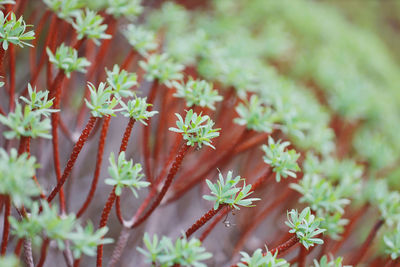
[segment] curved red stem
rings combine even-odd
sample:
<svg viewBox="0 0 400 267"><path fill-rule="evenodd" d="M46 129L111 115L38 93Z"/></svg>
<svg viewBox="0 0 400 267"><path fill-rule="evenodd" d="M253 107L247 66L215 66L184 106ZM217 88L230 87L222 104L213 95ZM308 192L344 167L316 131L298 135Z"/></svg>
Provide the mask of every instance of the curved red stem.
<svg viewBox="0 0 400 267"><path fill-rule="evenodd" d="M100 221L99 225L99 229L105 226L106 226L109 216L111 210L116 197L115 190L115 185L114 187L110 193L107 200L102 212ZM97 248L96 266L102 266L103 250L103 244L100 244Z"/></svg>
<svg viewBox="0 0 400 267"><path fill-rule="evenodd" d="M142 144L144 159L144 168L146 176L148 181L152 181L153 180L152 176L151 167L151 162L150 141L151 121L151 117L147 122L148 126L143 127L143 140ZM158 80L155 80L150 90L147 102L151 104L154 104L154 102L159 84ZM154 107L150 106L146 109L149 111Z"/></svg>
<svg viewBox="0 0 400 267"><path fill-rule="evenodd" d="M47 199L48 202L51 202L60 190L64 184L70 174L78 156L90 133L93 128L95 123L97 119L96 117L90 117L90 118L82 133L74 147L66 166L60 180L50 194Z"/></svg>
<svg viewBox="0 0 400 267"><path fill-rule="evenodd" d="M42 244L40 254L40 258L36 266L37 267L42 267L44 264L47 254L48 248L50 241L49 239L45 239Z"/></svg>
<svg viewBox="0 0 400 267"><path fill-rule="evenodd" d="M354 266L358 265L362 260L364 256L367 252L373 241L379 229L383 226L384 222L384 220L383 219L379 219L375 224L371 230L365 241L364 241L362 245L354 255L352 259L350 264Z"/></svg>
<svg viewBox="0 0 400 267"><path fill-rule="evenodd" d="M100 136L98 150L96 163L95 170L90 190L84 203L77 213L77 217L79 218L86 210L91 202L94 196L97 186L101 168L103 156L104 148L111 117L110 115L107 115L104 119L102 128Z"/></svg>
<svg viewBox="0 0 400 267"><path fill-rule="evenodd" d="M219 211L225 207L225 205L218 205L220 206L216 209L213 208L211 209L200 218L187 230L186 229L185 236L188 238L202 226L214 217Z"/></svg>
<svg viewBox="0 0 400 267"><path fill-rule="evenodd" d="M10 45L9 50L9 57L10 55L9 62L9 69L10 73L9 80L9 84L10 88L9 93L9 110L10 112L14 111L15 103L15 96L14 98L15 92L15 59L15 47L14 45Z"/></svg>
<svg viewBox="0 0 400 267"><path fill-rule="evenodd" d="M9 234L10 226L10 224L8 218L11 214L11 198L7 195L5 196L3 196L5 203L5 207L3 225L3 234L2 239L0 255L5 255L7 247Z"/></svg>

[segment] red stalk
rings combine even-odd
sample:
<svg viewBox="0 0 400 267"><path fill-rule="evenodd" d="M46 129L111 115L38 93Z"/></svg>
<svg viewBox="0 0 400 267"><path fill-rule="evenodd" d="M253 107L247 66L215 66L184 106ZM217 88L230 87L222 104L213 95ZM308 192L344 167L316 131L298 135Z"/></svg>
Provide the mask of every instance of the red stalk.
<svg viewBox="0 0 400 267"><path fill-rule="evenodd" d="M199 219L185 232L185 236L188 238L201 227L214 217L217 213L225 207L225 205L218 205L220 206L216 209L212 208Z"/></svg>
<svg viewBox="0 0 400 267"><path fill-rule="evenodd" d="M371 230L365 241L364 241L362 245L354 255L352 259L350 264L354 266L358 265L360 263L367 252L373 241L379 229L383 226L384 222L384 220L383 219L379 219L375 224Z"/></svg>
<svg viewBox="0 0 400 267"><path fill-rule="evenodd" d="M4 58L5 54L5 50L1 47L0 48L0 75L1 73L3 77L4 76L3 65Z"/></svg>
<svg viewBox="0 0 400 267"><path fill-rule="evenodd" d="M182 163L183 159L190 148L191 147L185 144L183 145L182 145L169 172L165 182L160 192L150 208L141 218L136 221L133 222L131 227L129 228L133 228L136 227L145 221L153 212L159 205L161 201L165 195L173 180Z"/></svg>
<svg viewBox="0 0 400 267"><path fill-rule="evenodd" d="M222 220L231 209L229 208L227 208L222 211L223 212L218 213L216 217L215 218L204 231L200 237L199 239L202 243L205 239L215 227L220 220Z"/></svg>
<svg viewBox="0 0 400 267"><path fill-rule="evenodd" d="M150 143L149 141L150 139L151 119L150 117L147 123L147 126L143 127L143 140L142 144L144 159L144 168L146 176L149 182L153 180L151 170L151 162ZM155 80L150 90L149 95L147 101L148 103L153 104L156 97L157 90L159 86L159 84L158 80ZM148 106L148 111L152 111L152 106Z"/></svg>
<svg viewBox="0 0 400 267"><path fill-rule="evenodd" d="M94 175L90 189L90 190L87 196L86 200L78 212L77 215L78 218L85 212L92 200L94 196L97 186L101 168L103 156L104 148L111 117L112 116L108 115L104 118L104 120L99 141L99 143L97 157L97 158Z"/></svg>
<svg viewBox="0 0 400 267"><path fill-rule="evenodd" d="M0 253L3 257L6 253L6 252L8 241L10 226L10 224L7 217L11 215L11 199L8 195L4 195L6 196L3 196L5 203L5 207L3 225L3 234L2 238L1 249Z"/></svg>
<svg viewBox="0 0 400 267"><path fill-rule="evenodd" d="M43 242L41 248L40 254L40 258L38 262L36 267L42 267L44 264L45 260L47 256L47 252L50 241L47 237Z"/></svg>
<svg viewBox="0 0 400 267"><path fill-rule="evenodd" d="M130 118L127 126L126 127L123 137L121 142L120 149L119 153L126 151L129 140L133 126L134 126L135 120L132 118Z"/></svg>
<svg viewBox="0 0 400 267"><path fill-rule="evenodd" d="M106 226L109 216L111 210L116 197L115 191L115 187L114 187L109 195L104 208L103 209L101 216L100 224L99 225L99 229L105 226ZM103 248L103 244L100 244L97 248L97 255L96 262L96 266L102 266Z"/></svg>
<svg viewBox="0 0 400 267"><path fill-rule="evenodd" d="M200 182L203 181L210 172L215 170L218 166L225 164L231 158L234 148L242 138L245 135L246 131L237 137L231 144L228 149L221 153L218 158L212 158L213 161L211 163L205 170L197 175L188 182L182 185L178 185L174 193L170 198L166 200L166 203L169 203L179 198ZM193 172L193 170L191 170L181 176L186 177L190 176Z"/></svg>
<svg viewBox="0 0 400 267"><path fill-rule="evenodd" d="M79 267L81 260L81 258L77 259L75 259L73 263L73 267Z"/></svg>
<svg viewBox="0 0 400 267"><path fill-rule="evenodd" d="M58 19L57 15L53 15L51 22L49 31L50 33L49 34L51 37L46 45L54 53L56 48L58 31L56 25L59 25L61 21ZM51 87L52 83L52 78L53 74L52 69L52 65L49 60L49 58L47 58L46 63L47 67L46 76L47 87ZM47 49L42 49L45 50Z"/></svg>
<svg viewBox="0 0 400 267"><path fill-rule="evenodd" d="M345 227L345 231L342 236L340 241L338 241L330 251L333 255L335 255L339 249L348 238L353 231L354 228L359 220L362 216L368 210L369 206L369 204L365 204L362 208L358 210L356 214L352 217L351 216L349 224Z"/></svg>
<svg viewBox="0 0 400 267"><path fill-rule="evenodd" d="M130 63L132 62L136 55L137 54L135 50L131 49L131 50L128 55L125 59L121 67L121 69L128 70Z"/></svg>
<svg viewBox="0 0 400 267"><path fill-rule="evenodd" d="M54 167L55 169L57 182L60 182L61 178L61 173L60 158L58 138L58 126L59 116L58 112L56 113L51 114L52 121L51 119L52 127L52 139L53 153ZM52 85L51 90L51 95L54 96L54 109L59 109L60 107L61 86L65 76L64 72L60 70L57 75ZM65 212L65 201L64 190L61 188L59 195L60 208L61 212Z"/></svg>
<svg viewBox="0 0 400 267"><path fill-rule="evenodd" d="M116 198L115 189L115 185L109 195L104 208L103 209L99 226L99 228L101 228L107 225L107 222L114 202ZM134 125L135 121L133 118L130 118L125 130L121 143L120 148L120 153L126 150L131 133L132 129ZM97 248L97 266L101 266L102 265L103 245L99 245Z"/></svg>
<svg viewBox="0 0 400 267"><path fill-rule="evenodd" d="M52 191L47 199L48 202L51 202L57 194L61 189L68 177L71 172L73 167L80 152L96 122L97 118L92 116L89 120L87 124L81 134L81 135L75 145L62 175L60 180Z"/></svg>
<svg viewBox="0 0 400 267"><path fill-rule="evenodd" d="M9 67L10 72L9 83L10 88L9 93L9 110L11 113L14 109L15 105L15 96L14 98L15 92L15 47L14 45L10 45L9 50L9 57L10 55L9 64L10 64Z"/></svg>
<svg viewBox="0 0 400 267"><path fill-rule="evenodd" d="M14 255L17 257L19 257L21 252L21 250L24 240L23 238L19 239L18 240L18 241L15 247L14 251Z"/></svg>
<svg viewBox="0 0 400 267"><path fill-rule="evenodd" d="M234 149L233 154L235 155L243 152L258 145L263 143L267 141L268 139L269 134L258 134L248 139L241 143Z"/></svg>
<svg viewBox="0 0 400 267"><path fill-rule="evenodd" d="M278 253L278 255L283 252L288 250L288 249L292 247L300 241L295 233L291 238L284 243L274 248L275 249L270 250L271 254L274 255L277 251ZM264 252L263 254L265 257L266 253L266 252Z"/></svg>
<svg viewBox="0 0 400 267"><path fill-rule="evenodd" d="M156 131L157 135L154 142L154 149L153 153L154 157L154 162L153 167L155 170L158 162L159 162L161 145L165 133L164 129L165 129L166 120L165 118L167 114L166 109L168 99L171 92L172 91L165 88L161 88L166 91L162 96L161 105L159 113L159 122L158 122Z"/></svg>
<svg viewBox="0 0 400 267"><path fill-rule="evenodd" d="M89 81L93 79L95 72L100 70L101 69L102 69L101 65L106 55L110 45L112 38L110 39L104 39L101 44L99 48L99 50L93 62L97 63L96 64L92 64L89 69L86 77L87 81ZM80 127L83 122L84 117L85 119L86 109L85 103L83 100L82 102L78 112L76 124L76 127ZM106 31L106 34L110 34L112 36L114 35L116 28L117 22L116 18L115 20L112 16L107 17L110 21L108 25L108 27ZM89 88L85 88L84 98L82 99L86 99L90 97L90 92Z"/></svg>
<svg viewBox="0 0 400 267"><path fill-rule="evenodd" d="M306 257L308 253L307 249L303 246L302 245L299 252L298 261L298 267L305 267L306 259Z"/></svg>

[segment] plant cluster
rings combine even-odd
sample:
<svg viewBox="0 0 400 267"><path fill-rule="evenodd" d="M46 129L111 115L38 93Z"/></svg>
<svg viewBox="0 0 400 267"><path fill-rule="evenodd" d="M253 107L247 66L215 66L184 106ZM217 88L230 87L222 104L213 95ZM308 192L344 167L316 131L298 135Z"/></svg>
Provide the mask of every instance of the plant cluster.
<svg viewBox="0 0 400 267"><path fill-rule="evenodd" d="M348 20L330 2L301 0L285 1L260 0L156 1L126 0L71 0L15 1L0 1L0 69L2 93L0 100L0 207L1 215L0 266L51 266L48 255L54 258L63 253L66 266L114 266L145 263L150 266L223 266L252 267L295 266L336 267L369 264L376 266L397 266L400 261L400 198L398 178L400 153L399 130L399 96L400 69L387 48L374 36Z"/></svg>

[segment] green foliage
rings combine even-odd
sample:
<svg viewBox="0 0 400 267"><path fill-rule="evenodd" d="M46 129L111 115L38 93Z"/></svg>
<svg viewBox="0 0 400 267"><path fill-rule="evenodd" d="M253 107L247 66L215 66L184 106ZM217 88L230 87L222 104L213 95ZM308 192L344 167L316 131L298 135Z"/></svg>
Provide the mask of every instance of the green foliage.
<svg viewBox="0 0 400 267"><path fill-rule="evenodd" d="M26 238L31 239L33 243L39 245L41 242L41 235L44 234L49 238L56 241L57 244L60 249L65 249L64 241L67 240L74 227L75 221L75 215L72 214L63 216L62 218L58 216L57 206L53 205L51 208L45 200L40 203L44 210L41 213L40 211L38 202L32 202L31 211L29 217L24 217L19 221L13 217L9 217L10 224L13 228L13 233L20 238Z"/></svg>
<svg viewBox="0 0 400 267"><path fill-rule="evenodd" d="M240 260L240 263L237 263L238 267L278 267L282 266L283 267L288 267L291 265L284 259L277 259L277 253L273 256L270 251L267 250L266 255L264 256L261 249L256 249L258 250L255 250L252 256L249 255L245 252L239 252L242 256Z"/></svg>
<svg viewBox="0 0 400 267"><path fill-rule="evenodd" d="M397 226L397 228L392 232L388 235L385 235L383 238L385 245L385 253L390 255L390 257L394 260L400 257L400 224L398 221Z"/></svg>
<svg viewBox="0 0 400 267"><path fill-rule="evenodd" d="M82 1L80 0L43 0L43 1L49 8L51 10L55 13L56 13L59 18L64 19L70 22L72 21L72 17L73 17L79 14L79 10L83 5Z"/></svg>
<svg viewBox="0 0 400 267"><path fill-rule="evenodd" d="M391 191L393 192L389 192L383 197L378 199L378 207L382 217L387 225L391 226L398 222L400 222L400 193L396 191Z"/></svg>
<svg viewBox="0 0 400 267"><path fill-rule="evenodd" d="M292 228L288 231L291 233L295 233L301 244L307 249L312 246L316 244L323 244L323 240L315 237L327 230L319 228L320 223L322 219L318 218L311 214L311 209L307 206L299 215L298 211L293 209L287 213L288 221L285 222L288 227Z"/></svg>
<svg viewBox="0 0 400 267"><path fill-rule="evenodd" d="M48 117L50 113L57 112L59 111L51 108L53 104L53 99L48 99L49 91L47 90L41 91L37 91L36 87L32 88L31 84L28 84L28 91L29 99L23 96L19 97L26 105L30 107L31 110L34 110L40 112L40 114L46 117Z"/></svg>
<svg viewBox="0 0 400 267"><path fill-rule="evenodd" d="M327 213L324 209L320 209L316 211L316 216L320 218L324 218L324 220L322 220L320 224L320 228L326 229L326 232L324 234L328 235L331 239L335 240L339 240L341 238L340 236L344 231L345 226L348 224L349 220L342 217L345 215L339 212L331 213Z"/></svg>
<svg viewBox="0 0 400 267"><path fill-rule="evenodd" d="M147 120L159 112L157 111L147 111L147 108L153 104L148 104L146 101L147 97L143 98L137 97L136 96L132 99L128 100L127 104L126 104L122 101L120 101L121 107L122 105L122 109L121 113L126 117L134 118L137 121L139 121L145 125L147 125L148 124L144 121Z"/></svg>
<svg viewBox="0 0 400 267"><path fill-rule="evenodd" d="M117 98L128 97L132 97L134 94L131 90L132 87L137 85L137 75L134 73L128 73L128 72L124 70L120 70L120 68L116 63L113 67L112 71L106 69L107 77L107 82L113 89L113 93Z"/></svg>
<svg viewBox="0 0 400 267"><path fill-rule="evenodd" d="M24 21L22 15L17 21L15 14L11 12L5 16L3 12L4 11L0 11L0 41L2 44L2 49L7 50L9 46L9 43L20 46L20 47L24 47L24 45L34 47L29 43L27 41L35 39L33 31L26 31L26 28L31 25L26 25L25 21Z"/></svg>
<svg viewBox="0 0 400 267"><path fill-rule="evenodd" d="M17 257L13 255L8 255L6 256L0 256L0 266L14 267L18 267L22 266L19 261Z"/></svg>
<svg viewBox="0 0 400 267"><path fill-rule="evenodd" d="M212 196L208 195L203 196L204 199L215 202L214 205L214 210L218 209L219 205L226 204L234 208L240 210L239 206L250 207L252 206L253 201L261 200L258 198L246 198L254 192L250 192L251 188L251 184L247 185L245 184L245 179L242 179L239 175L233 178L232 171L229 171L225 180L220 172L219 174L219 178L216 184L213 184L210 180L206 179L206 182L211 191ZM241 180L244 181L242 187L236 187Z"/></svg>
<svg viewBox="0 0 400 267"><path fill-rule="evenodd" d="M47 46L46 51L50 62L54 64L59 69L63 70L67 77L69 78L71 73L74 71L85 73L86 71L86 67L90 66L91 63L84 57L78 57L78 51L71 47L66 46L62 43L56 50L55 55Z"/></svg>
<svg viewBox="0 0 400 267"><path fill-rule="evenodd" d="M337 259L332 259L329 261L327 256L325 254L324 257L323 255L319 261L318 261L314 259L314 267L343 267L341 266L348 267L352 267L349 265L342 265L343 258L341 257L335 258Z"/></svg>
<svg viewBox="0 0 400 267"><path fill-rule="evenodd" d="M183 134L183 139L187 141L187 146L193 146L197 145L200 149L204 145L208 146L214 149L216 148L211 144L211 139L219 136L219 129L212 129L214 123L206 114L205 116L195 114L191 108L186 114L185 121L178 113L174 114L178 117L178 121L176 122L177 128L170 127L169 130L175 132Z"/></svg>
<svg viewBox="0 0 400 267"><path fill-rule="evenodd" d="M171 83L176 90L174 96L180 98L184 98L186 102L186 106L190 107L194 106L207 107L215 111L215 102L222 101L223 97L218 95L218 91L213 89L213 85L205 80L194 80L191 76L186 83L183 82L179 83L175 81Z"/></svg>
<svg viewBox="0 0 400 267"><path fill-rule="evenodd" d="M303 195L300 199L300 203L306 203L310 206L312 210L322 209L329 213L338 212L342 214L344 213L344 206L350 203L350 200L341 197L341 192L336 188L328 181L315 174L311 175L306 174L302 177L304 178L298 182L300 183L292 183L290 186L297 191Z"/></svg>
<svg viewBox="0 0 400 267"><path fill-rule="evenodd" d="M94 227L92 223L88 222L85 228L79 225L76 226L76 230L68 235L68 239L72 241L72 247L71 247L74 258L78 259L84 254L92 257L96 255L96 250L98 245L105 244L109 244L114 241L110 238L103 238L106 233L107 233L108 229L107 227L103 227L95 231L94 232Z"/></svg>
<svg viewBox="0 0 400 267"><path fill-rule="evenodd" d="M128 161L125 158L125 152L121 152L116 163L114 153L110 153L109 161L110 165L108 169L111 178L106 179L105 183L112 186L115 186L115 194L120 197L122 190L122 188L127 187L132 191L136 198L139 198L136 190L140 190L142 188L147 187L151 184L145 181L141 181L145 176L141 173L142 169L142 165L138 163L134 165L132 160Z"/></svg>
<svg viewBox="0 0 400 267"><path fill-rule="evenodd" d="M65 241L71 241L73 254L75 258L80 258L82 253L89 256L94 256L98 245L111 243L113 240L108 238L102 239L108 230L106 226L95 231L92 223L88 222L85 228L79 225L74 214L59 216L56 204L51 207L46 201L42 201L41 206L44 210L40 213L39 202L32 202L31 209L29 216L23 217L19 221L10 215L9 220L13 229L12 233L20 238L28 238L36 245L40 245L42 241L43 235L50 239L55 241L61 250L65 249Z"/></svg>
<svg viewBox="0 0 400 267"><path fill-rule="evenodd" d="M131 19L134 18L139 15L143 11L143 7L141 5L141 0L108 0L107 3L107 7L106 11L108 14L112 14L115 18L119 18L120 16L124 16Z"/></svg>
<svg viewBox="0 0 400 267"><path fill-rule="evenodd" d="M182 266L206 267L206 265L200 262L212 257L212 254L207 252L201 245L201 243L197 238L192 238L189 240L184 236L183 238L179 238L173 243L170 238L163 236L159 243L157 234L153 235L153 239L152 241L147 233L145 233L143 241L147 249L137 248L140 253L144 254L146 258L146 262L156 264L163 267L172 266L175 264Z"/></svg>
<svg viewBox="0 0 400 267"><path fill-rule="evenodd" d="M292 149L288 150L286 149L290 144L288 141L281 143L281 141L275 142L270 135L268 138L268 145L263 145L262 148L265 154L263 158L265 163L269 164L273 169L276 174L276 181L279 182L283 176L285 178L288 176L296 178L296 172L301 170L300 169L297 163L297 159L299 158L300 154L296 153L296 151Z"/></svg>
<svg viewBox="0 0 400 267"><path fill-rule="evenodd" d="M9 195L13 203L18 207L31 204L31 197L39 195L39 191L32 178L35 173L35 169L39 167L34 156L29 158L27 152L19 155L15 149L11 149L9 154L2 148L0 148L0 194Z"/></svg>
<svg viewBox="0 0 400 267"><path fill-rule="evenodd" d="M272 112L271 108L267 107L262 103L257 95L252 95L249 101L245 101L244 103L240 103L236 108L236 112L238 113L239 117L234 120L238 125L245 125L249 129L260 132L264 132L269 133L273 131L274 125L277 118Z"/></svg>
<svg viewBox="0 0 400 267"><path fill-rule="evenodd" d="M111 35L105 33L108 25L102 24L104 19L94 11L88 10L90 9L85 9L85 11L81 10L75 16L75 22L72 22L72 27L76 30L78 34L77 39L80 40L84 38L91 39L95 44L99 45L101 39L110 39Z"/></svg>
<svg viewBox="0 0 400 267"><path fill-rule="evenodd" d="M123 34L128 41L131 46L141 55L147 57L149 52L152 51L156 50L156 49L158 45L156 41L156 37L154 32L147 30L144 26L132 24L128 24L122 31Z"/></svg>
<svg viewBox="0 0 400 267"><path fill-rule="evenodd" d="M168 87L172 87L172 80L179 80L183 78L181 71L184 69L183 65L174 62L169 58L167 54L152 54L147 57L147 61L140 61L139 64L142 69L146 72L145 76L147 80L152 81L156 79L161 83L166 85Z"/></svg>
<svg viewBox="0 0 400 267"><path fill-rule="evenodd" d="M114 112L117 111L113 108L118 104L119 100L113 97L113 92L112 88L105 83L101 82L96 90L95 86L92 83L88 82L88 87L90 91L90 101L85 99L86 104L91 111L92 116L97 117L101 117L107 115L115 116Z"/></svg>
<svg viewBox="0 0 400 267"><path fill-rule="evenodd" d="M37 92L36 87L34 90L29 83L28 88L29 99L21 96L21 100L27 104L23 107L18 101L16 105L14 112L10 112L7 117L0 114L0 122L10 128L10 131L4 131L3 134L7 139L21 138L19 137L23 136L35 138L37 137L48 138L52 136L48 133L51 128L50 120L48 117L51 112L58 112L58 110L50 109L53 104L52 99L48 99L48 90Z"/></svg>

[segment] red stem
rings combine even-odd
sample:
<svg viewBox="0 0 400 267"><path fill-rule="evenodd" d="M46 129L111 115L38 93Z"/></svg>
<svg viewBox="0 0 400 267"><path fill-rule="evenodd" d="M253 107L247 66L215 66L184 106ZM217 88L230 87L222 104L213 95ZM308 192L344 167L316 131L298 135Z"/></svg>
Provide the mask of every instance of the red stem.
<svg viewBox="0 0 400 267"><path fill-rule="evenodd" d="M278 246L271 250L270 251L272 255L275 255L276 252L278 252L278 255L283 252L287 250L293 246L298 243L299 240L296 234L294 234L291 238L284 243ZM263 254L265 257L266 253L266 252L264 252Z"/></svg>
<svg viewBox="0 0 400 267"><path fill-rule="evenodd" d="M15 247L14 251L14 255L17 257L21 256L20 255L22 246L24 242L24 239L22 238L20 239L18 239L18 241Z"/></svg>
<svg viewBox="0 0 400 267"><path fill-rule="evenodd" d="M233 150L233 154L235 155L243 152L255 146L257 146L262 143L266 142L269 135L270 134L258 134L246 140L239 145Z"/></svg>
<svg viewBox="0 0 400 267"><path fill-rule="evenodd" d="M131 118L130 118L125 130L123 137L121 142L120 149L119 153L126 151L128 144L132 129L135 123L135 119Z"/></svg>
<svg viewBox="0 0 400 267"><path fill-rule="evenodd" d="M372 243L372 242L376 235L379 229L383 226L385 220L381 219L377 221L371 230L369 234L366 239L362 245L354 255L355 255L352 259L350 264L354 266L358 265L362 260L364 256L367 252Z"/></svg>
<svg viewBox="0 0 400 267"><path fill-rule="evenodd" d="M42 267L44 263L47 256L47 252L50 241L50 240L46 238L43 242L41 247L40 256L39 262L38 262L36 267Z"/></svg>
<svg viewBox="0 0 400 267"><path fill-rule="evenodd" d="M57 29L57 25L59 25L60 21L57 16L53 14L50 24L49 34L51 37L46 45L47 46L48 46L52 53L54 53L56 48L58 31ZM52 65L49 60L49 57L46 61L47 68L46 75L46 79L47 87L50 87L52 84L52 75L53 77L52 69ZM42 49L46 51L46 48Z"/></svg>
<svg viewBox="0 0 400 267"><path fill-rule="evenodd" d="M215 216L219 211L225 207L225 205L218 205L220 206L216 209L212 208L193 224L185 233L186 237L188 238L202 226L205 224Z"/></svg>
<svg viewBox="0 0 400 267"><path fill-rule="evenodd" d="M0 253L3 257L5 255L7 247L9 234L10 226L8 218L11 214L11 198L7 195L5 196L3 196L5 203L4 219L3 224L3 234L2 238L1 249Z"/></svg>
<svg viewBox="0 0 400 267"><path fill-rule="evenodd" d="M102 212L99 227L99 229L105 226L106 226L109 216L111 210L116 197L115 190L115 185L114 187L109 195L104 208ZM102 266L103 248L103 244L100 244L97 248L97 255L96 262L96 266Z"/></svg>
<svg viewBox="0 0 400 267"><path fill-rule="evenodd" d="M171 167L165 182L160 192L150 208L141 218L133 222L130 228L132 228L136 227L145 221L153 212L159 205L161 201L165 195L173 180L182 163L183 159L188 151L190 147L189 145L183 144L178 152L178 153L172 166ZM135 214L134 218L137 217Z"/></svg>
<svg viewBox="0 0 400 267"><path fill-rule="evenodd" d="M73 263L73 267L79 267L81 260L81 258L77 259L75 259Z"/></svg>
<svg viewBox="0 0 400 267"><path fill-rule="evenodd" d="M37 47L38 39L40 38L35 38L32 42L33 47L31 49L30 57L31 73L35 73L34 72L40 64L37 64ZM35 32L38 36L42 36L42 31L45 24L47 20L50 16L51 15L51 11L47 9L43 14L39 21L35 30Z"/></svg>
<svg viewBox="0 0 400 267"><path fill-rule="evenodd" d="M89 193L88 194L86 200L83 205L78 212L77 215L78 218L85 212L92 200L94 196L97 186L101 168L103 156L104 148L111 117L110 115L107 115L104 119L99 141L99 145L98 149L97 158L94 175L93 178Z"/></svg>
<svg viewBox="0 0 400 267"><path fill-rule="evenodd" d="M214 219L204 231L201 235L199 239L202 243L205 239L215 227L220 220L222 220L231 209L229 208L227 208L222 211L223 212L218 213L216 217Z"/></svg>
<svg viewBox="0 0 400 267"><path fill-rule="evenodd" d="M161 88L166 92L162 94L161 106L159 112L159 122L158 122L156 131L157 135L154 142L154 152L153 150L154 160L153 167L155 170L159 161L161 145L160 145L164 139L163 140L163 136L165 133L164 128L165 128L167 112L166 111L167 101L168 101L171 90L165 89L167 88Z"/></svg>
<svg viewBox="0 0 400 267"><path fill-rule="evenodd" d="M65 168L62 176L60 180L52 191L47 199L48 202L51 202L60 190L64 184L72 170L73 167L79 154L89 135L94 126L95 123L97 119L96 117L90 117L90 118L87 124L81 134L81 135L75 145L69 159Z"/></svg>
<svg viewBox="0 0 400 267"><path fill-rule="evenodd" d="M132 128L133 128L135 121L133 118L130 118L130 119L124 133L120 148L120 153L124 151L126 151ZM115 204L117 217L121 223L122 225L123 223L123 219L121 210L120 205L120 197L116 195Z"/></svg>
<svg viewBox="0 0 400 267"><path fill-rule="evenodd" d="M205 170L197 175L188 182L182 185L179 184L171 197L166 200L166 203L169 203L179 198L200 182L203 181L210 172L215 170L218 166L222 165L226 162L231 159L232 155L232 151L233 151L236 145L242 138L245 135L246 131L245 131L230 143L231 144L227 150L223 150L224 152L216 159L211 157L212 162ZM187 177L192 175L193 171L193 169L182 175L182 177ZM190 175L185 175L189 173Z"/></svg>
<svg viewBox="0 0 400 267"><path fill-rule="evenodd" d="M303 246L302 245L299 252L298 261L298 267L305 267L306 259L306 257L308 253L307 249Z"/></svg>
<svg viewBox="0 0 400 267"><path fill-rule="evenodd" d="M61 173L60 158L58 138L58 130L59 118L60 114L57 112L51 114L52 132L53 159L57 182L60 182L61 178ZM54 109L60 109L60 103L61 91L62 83L65 77L64 72L60 70L57 75L52 84L51 89L51 96L54 96ZM62 187L59 194L60 210L63 213L65 210L65 198L64 191Z"/></svg>
<svg viewBox="0 0 400 267"><path fill-rule="evenodd" d="M368 210L369 206L369 204L365 204L362 208L358 210L356 214L352 217L351 217L349 221L350 221L348 225L346 226L345 231L342 236L340 241L338 241L330 251L333 255L335 255L344 242L348 239L349 235L354 231L352 231L355 226L364 213Z"/></svg>
<svg viewBox="0 0 400 267"><path fill-rule="evenodd" d="M10 72L9 83L10 88L9 93L9 110L11 113L14 109L15 105L15 96L14 98L15 92L15 46L13 45L12 44L9 48L9 57L10 55L9 64L10 64L9 69Z"/></svg>
<svg viewBox="0 0 400 267"><path fill-rule="evenodd" d="M136 51L132 49L131 50L128 55L125 59L121 67L121 69L127 70L128 69L131 62L132 62L136 55Z"/></svg>
<svg viewBox="0 0 400 267"><path fill-rule="evenodd" d="M96 64L92 64L89 68L86 78L87 81L91 81L93 79L95 72L100 70L101 68L102 70L101 65L109 48L112 38L111 39L107 39L103 40L99 48L99 50L93 62L97 63ZM76 127L80 127L82 124L85 117L86 112L86 108L85 101L82 101L78 112L76 124ZM109 16L110 22L108 23L108 27L105 34L109 34L113 36L116 29L117 21L111 16ZM85 89L84 98L82 99L87 99L90 95L90 91L88 87L86 87Z"/></svg>
<svg viewBox="0 0 400 267"><path fill-rule="evenodd" d="M5 50L1 47L0 48L0 75L1 73L3 77L4 76L3 65L4 58L5 54Z"/></svg>
<svg viewBox="0 0 400 267"><path fill-rule="evenodd" d="M151 170L150 140L151 118L147 121L148 126L143 127L143 140L142 144L144 159L144 168L146 176L148 181L152 181L153 180ZM155 80L150 90L147 102L151 104L154 104L154 102L159 84L158 80ZM151 111L153 107L149 106L147 111Z"/></svg>

